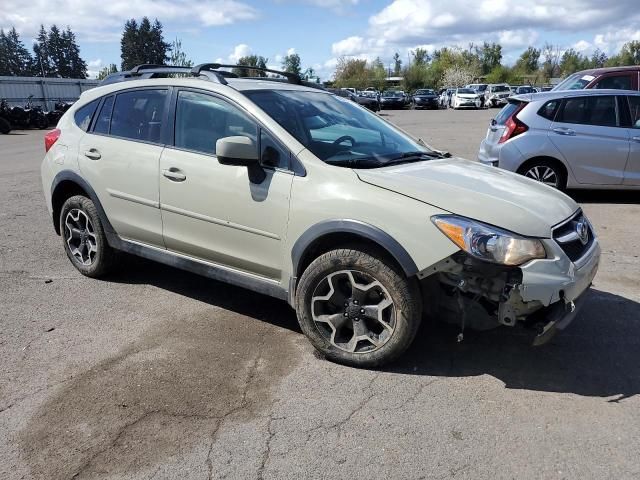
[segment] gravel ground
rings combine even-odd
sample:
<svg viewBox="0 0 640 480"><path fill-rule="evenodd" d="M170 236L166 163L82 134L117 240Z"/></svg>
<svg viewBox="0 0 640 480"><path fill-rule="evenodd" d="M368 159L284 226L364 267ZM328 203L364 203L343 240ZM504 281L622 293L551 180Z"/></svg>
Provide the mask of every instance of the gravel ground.
<svg viewBox="0 0 640 480"><path fill-rule="evenodd" d="M519 331L505 328L483 333L468 333L462 344L455 343L455 328L423 328L408 354L390 368L379 371L358 370L335 365L318 357L300 332L293 311L283 302L142 260L129 259L121 272L104 281L85 279L68 263L45 208L38 168L43 155L43 131L29 131L0 137L0 479L12 479L359 478L575 479L640 478L640 415L640 280L640 203L638 194L580 192L575 194L594 224L603 246L602 264L589 301L572 327L543 348L531 348ZM494 111L455 111L383 112L386 117L432 145L472 159Z"/></svg>

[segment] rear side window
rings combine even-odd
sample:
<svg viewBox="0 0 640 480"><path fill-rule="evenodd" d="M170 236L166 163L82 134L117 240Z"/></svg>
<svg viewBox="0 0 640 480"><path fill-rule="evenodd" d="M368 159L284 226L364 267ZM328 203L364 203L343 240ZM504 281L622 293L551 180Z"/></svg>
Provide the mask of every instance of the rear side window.
<svg viewBox="0 0 640 480"><path fill-rule="evenodd" d="M618 126L616 110L616 101L614 96L587 96L565 99L555 122L593 125L614 127Z"/></svg>
<svg viewBox="0 0 640 480"><path fill-rule="evenodd" d="M634 128L640 129L640 96L628 96L630 110L631 118L631 126Z"/></svg>
<svg viewBox="0 0 640 480"><path fill-rule="evenodd" d="M74 120L77 126L86 132L88 129L96 109L99 103L99 98L85 105L77 110L74 115Z"/></svg>
<svg viewBox="0 0 640 480"><path fill-rule="evenodd" d="M520 102L509 102L498 114L495 118L495 125L505 125L506 121L521 107L522 103Z"/></svg>
<svg viewBox="0 0 640 480"><path fill-rule="evenodd" d="M558 108L560 104L560 100L556 99L557 100L552 100L547 102L542 106L538 112L538 116L539 115L551 121L553 121L556 115Z"/></svg>
<svg viewBox="0 0 640 480"><path fill-rule="evenodd" d="M112 110L114 101L114 97L113 95L106 98L101 108L96 121L95 126L93 130L96 133L105 134L109 134L109 130L111 115Z"/></svg>
<svg viewBox="0 0 640 480"><path fill-rule="evenodd" d="M116 136L144 142L159 143L160 139L162 123L164 116L168 90L136 90L117 94L111 118L110 134Z"/></svg>
<svg viewBox="0 0 640 480"><path fill-rule="evenodd" d="M601 78L593 88L598 89L609 89L628 90L632 90L632 77L627 74L622 75L610 76Z"/></svg>

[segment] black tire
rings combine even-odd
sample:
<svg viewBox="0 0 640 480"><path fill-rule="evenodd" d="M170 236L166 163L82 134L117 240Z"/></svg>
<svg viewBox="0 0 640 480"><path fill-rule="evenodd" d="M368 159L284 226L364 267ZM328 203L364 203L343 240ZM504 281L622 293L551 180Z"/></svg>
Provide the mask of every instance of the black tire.
<svg viewBox="0 0 640 480"><path fill-rule="evenodd" d="M11 130L11 125L6 119L2 118L0 118L0 134L8 134Z"/></svg>
<svg viewBox="0 0 640 480"><path fill-rule="evenodd" d="M302 274L296 293L296 309L298 320L302 330L316 349L328 359L335 362L356 367L377 367L395 360L410 346L420 325L422 313L421 295L416 282L408 279L388 263L383 260L384 256L376 252L366 253L358 249L336 249L328 252L315 259ZM332 342L326 327L322 333L320 324L315 322L312 310L312 299L319 288L327 288L327 277L332 274L343 275L343 271L351 271L357 276L377 280L384 290L382 294L367 290L365 295L375 295L381 306L388 294L392 303L387 324L393 325L392 333L382 332L386 337L383 344L380 336L376 338L382 345L376 348L370 341L372 351L350 352ZM339 307L331 306L336 309L331 315L347 315L347 305L357 296L352 293L350 298L343 294ZM369 325L370 319L356 317L354 321ZM355 324L349 318L335 321L340 322ZM362 306L369 305L369 300L362 300ZM355 330L351 329L351 341L355 336ZM358 347L364 340L353 342ZM330 306L331 300L327 300L325 305ZM367 279L362 284L370 284ZM356 309L360 308L356 300ZM336 285L335 290L340 290Z"/></svg>
<svg viewBox="0 0 640 480"><path fill-rule="evenodd" d="M66 200L61 209L59 221L61 235L65 251L71 262L78 271L84 275L93 278L103 277L113 269L115 263L116 253L108 244L101 221L94 204L89 198L78 195ZM70 240L70 228L65 224L70 213L69 223L73 225L72 220L74 216L80 219L78 223L81 227L85 216L89 219L92 233L81 236L79 241L77 236ZM85 257L84 253L88 251L90 245L95 246L95 252L85 254L90 263L83 263L78 256ZM75 255L69 244L80 243ZM84 216L78 213L82 212Z"/></svg>
<svg viewBox="0 0 640 480"><path fill-rule="evenodd" d="M561 191L566 190L567 180L567 174L566 172L559 162L551 160L544 159L534 159L527 162L518 170L518 173L531 179L536 180L551 186ZM534 174L528 173L537 169L540 173L537 175L540 176L545 175L546 169L551 169L556 180L553 185L538 179Z"/></svg>

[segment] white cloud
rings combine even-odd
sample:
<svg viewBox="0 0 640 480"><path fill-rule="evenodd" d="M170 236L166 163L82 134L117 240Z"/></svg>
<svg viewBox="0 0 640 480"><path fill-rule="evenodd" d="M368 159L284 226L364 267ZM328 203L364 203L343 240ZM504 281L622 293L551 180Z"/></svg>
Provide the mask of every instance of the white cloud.
<svg viewBox="0 0 640 480"><path fill-rule="evenodd" d="M108 2L70 0L57 0L54 7L48 0L1 0L0 5L0 27L6 28L14 25L21 34L33 37L37 32L41 23L47 25L56 24L60 26L70 26L78 35L81 40L100 41L115 41L119 39L125 21L131 18L139 18L146 16L153 20L157 15L164 22L172 22L181 23L187 26L213 27L232 24L237 22L255 20L258 16L258 10L239 0L112 0Z"/></svg>
<svg viewBox="0 0 640 480"><path fill-rule="evenodd" d="M228 58L229 62L236 64L235 63L241 58L252 54L252 48L246 44L240 44L235 46L233 52L229 54Z"/></svg>

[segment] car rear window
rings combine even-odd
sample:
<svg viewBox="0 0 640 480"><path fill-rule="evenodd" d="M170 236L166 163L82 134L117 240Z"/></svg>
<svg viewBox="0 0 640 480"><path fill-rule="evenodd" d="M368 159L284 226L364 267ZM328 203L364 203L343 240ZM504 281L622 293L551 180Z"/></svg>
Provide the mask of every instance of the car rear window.
<svg viewBox="0 0 640 480"><path fill-rule="evenodd" d="M81 107L75 112L74 116L74 120L77 126L86 132L88 129L96 109L99 103L100 99L97 99Z"/></svg>
<svg viewBox="0 0 640 480"><path fill-rule="evenodd" d="M494 119L496 125L505 125L506 121L521 107L523 102L513 101L508 103L502 109Z"/></svg>

